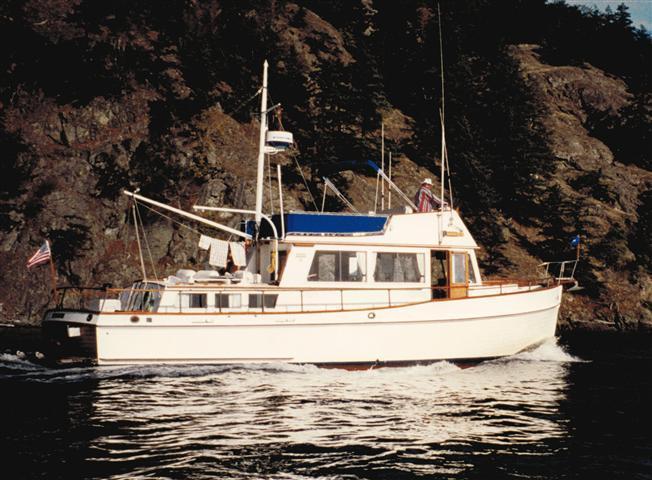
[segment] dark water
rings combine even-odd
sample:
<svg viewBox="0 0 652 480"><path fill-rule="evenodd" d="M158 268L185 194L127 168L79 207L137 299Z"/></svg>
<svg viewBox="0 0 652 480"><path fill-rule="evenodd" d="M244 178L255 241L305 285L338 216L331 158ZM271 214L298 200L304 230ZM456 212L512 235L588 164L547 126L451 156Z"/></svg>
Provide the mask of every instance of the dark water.
<svg viewBox="0 0 652 480"><path fill-rule="evenodd" d="M429 366L357 372L323 370L312 367L272 365L254 367L184 366L47 370L21 359L15 348L35 348L27 337L11 338L0 336L6 354L0 355L0 444L3 478L238 479L411 479L415 478L488 479L623 479L652 478L652 337L592 335L550 343L532 352L462 370L446 362Z"/></svg>

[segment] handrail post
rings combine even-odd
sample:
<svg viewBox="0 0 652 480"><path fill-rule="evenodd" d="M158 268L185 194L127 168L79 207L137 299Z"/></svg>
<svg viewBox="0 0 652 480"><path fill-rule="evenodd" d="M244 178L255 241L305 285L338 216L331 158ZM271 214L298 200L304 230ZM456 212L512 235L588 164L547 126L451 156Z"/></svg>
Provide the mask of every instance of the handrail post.
<svg viewBox="0 0 652 480"><path fill-rule="evenodd" d="M340 289L340 297L341 307L341 311L344 311L343 304L343 289L340 288L339 291Z"/></svg>
<svg viewBox="0 0 652 480"><path fill-rule="evenodd" d="M391 307L391 289L388 288L387 290L388 296L388 307Z"/></svg>

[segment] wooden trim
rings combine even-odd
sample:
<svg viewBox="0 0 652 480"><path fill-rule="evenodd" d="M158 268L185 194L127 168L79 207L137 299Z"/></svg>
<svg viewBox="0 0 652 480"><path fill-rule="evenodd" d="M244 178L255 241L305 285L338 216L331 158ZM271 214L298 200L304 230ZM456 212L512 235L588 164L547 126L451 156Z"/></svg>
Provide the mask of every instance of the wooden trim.
<svg viewBox="0 0 652 480"><path fill-rule="evenodd" d="M199 290L208 293L215 293L216 290L231 293L246 293L250 292L257 293L264 291L280 292L319 291L386 291L388 286L378 286L380 282L375 282L373 287L351 286L336 288L338 287L283 287L274 285L260 284L257 286L239 286L234 284L226 285L185 285L181 288L169 287L165 289L156 289L150 290L138 289L134 291L148 291L161 293L168 292L183 293L189 290ZM493 287L503 285L533 286L542 284L539 280L513 279L511 280L501 280L485 281L481 284L470 285L470 289L481 289L484 287ZM420 286L408 287L400 287L390 288L391 290L402 291L416 291L438 289L444 289L448 287L434 287L425 283L419 283ZM108 289L107 292L115 294L125 291L131 291L130 287L122 289ZM467 284L468 282L468 268L467 270ZM391 284L392 282L382 282Z"/></svg>
<svg viewBox="0 0 652 480"><path fill-rule="evenodd" d="M281 292L292 291L290 292L307 291L373 291L377 290L382 291L387 291L387 286L378 286L366 288L362 287L325 287L321 288L317 287L281 287L273 285L262 285L259 287L250 286L242 287L231 285L198 285L184 285L183 288L178 288L170 287L164 290L151 290L154 292L168 292L183 293L189 290L197 290L211 294L215 290L224 291L245 293L250 292L259 293L263 291ZM391 290L412 291L428 290L434 288L422 282L421 286L409 287L401 287L391 288ZM112 289L110 293L117 293L132 290L129 288L123 289ZM383 282L386 283L401 283L399 282ZM197 292L187 292L191 294Z"/></svg>
<svg viewBox="0 0 652 480"><path fill-rule="evenodd" d="M476 245L474 246L449 245L431 244L403 244L373 243L336 242L320 241L318 245L366 247L383 247L394 248L398 247L411 248L438 249L436 250L457 249L463 248L473 250L478 250L480 247ZM293 246L304 247L311 247L315 245L315 242L285 241Z"/></svg>
<svg viewBox="0 0 652 480"><path fill-rule="evenodd" d="M199 322L183 325L184 327L221 328L246 327L248 328L264 326L265 327L291 327L320 326L345 325L370 325L403 324L428 323L441 322L458 322L485 321L496 318L515 317L521 317L525 314L544 312L555 308L559 305L554 305L543 308L522 312L476 317L442 318L436 319L410 320L388 320L384 321L365 319L355 322L348 320L336 322L292 323L285 322L269 324L270 323L228 324L218 324L210 322ZM165 327L178 328L180 324L133 324L132 323L117 325L97 325L97 330L120 328L133 328L137 327L148 328L160 328ZM329 312L333 313L343 313L338 310ZM56 322L49 321L51 324ZM460 298L455 300L464 300Z"/></svg>
<svg viewBox="0 0 652 480"><path fill-rule="evenodd" d="M516 292L502 293L472 297L432 299L422 301L390 306L355 308L343 310L345 312L368 311L374 311L390 309L397 309L430 303L434 303L448 301L463 301L481 299L503 296L518 295L529 293L542 292L558 287L558 285L544 286L538 289ZM173 315L180 316L205 315L262 315L264 313L258 311L234 312L173 312L130 311L121 311L119 312L100 312L100 314L109 316L114 315L141 314L141 315L154 316L160 315L164 316ZM315 310L293 311L265 311L264 315L280 315L329 313L342 313L342 310ZM59 309L56 311L79 311L72 309Z"/></svg>

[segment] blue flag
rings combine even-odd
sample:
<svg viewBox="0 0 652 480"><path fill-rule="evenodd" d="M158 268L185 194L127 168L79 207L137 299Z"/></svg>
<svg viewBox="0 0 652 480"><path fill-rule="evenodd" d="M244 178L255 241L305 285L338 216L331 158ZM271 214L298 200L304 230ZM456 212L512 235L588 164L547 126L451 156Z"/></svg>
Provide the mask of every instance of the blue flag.
<svg viewBox="0 0 652 480"><path fill-rule="evenodd" d="M577 235L571 239L570 244L573 247L577 247L580 243L580 236L579 234Z"/></svg>

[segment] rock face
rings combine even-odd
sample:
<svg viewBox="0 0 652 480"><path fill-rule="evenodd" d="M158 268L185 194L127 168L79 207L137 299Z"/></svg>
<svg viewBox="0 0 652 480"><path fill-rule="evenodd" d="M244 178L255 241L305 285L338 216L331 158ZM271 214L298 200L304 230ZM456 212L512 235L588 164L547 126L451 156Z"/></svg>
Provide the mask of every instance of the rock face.
<svg viewBox="0 0 652 480"><path fill-rule="evenodd" d="M95 286L108 283L121 287L141 277L131 202L120 190L140 188L143 194L186 209L197 203L250 208L254 206L257 145L256 98L263 52L270 59L274 101L283 101L283 115L273 118L274 125L296 131L297 149L272 159L283 167L285 209L313 209L321 194L321 176L327 174L361 211L374 208L375 175L343 161L355 158L380 158L380 118L385 122L386 143L393 154L393 178L410 195L423 177L437 178L435 133L440 125L432 120L432 77L396 79L396 67L407 61L423 62L424 56L411 50L431 51L428 34L437 15L422 5L413 14L364 0L339 15L342 5L263 2L169 2L159 8L128 4L102 5L80 0L33 0L7 3L0 11L5 40L24 45L1 63L9 79L0 84L0 146L8 159L0 183L0 271L5 281L0 289L0 322L38 323L51 298L48 267L25 270L25 261L47 237L52 243L59 285ZM572 235L581 234L583 241L578 277L586 290L566 297L562 310L563 327L636 329L652 327L652 285L649 243L652 175L640 161L630 161L600 136L595 119L617 119L636 102L626 81L590 65L551 65L534 44L511 44L505 49L540 113L531 119L545 130L546 176L531 170L530 180L539 197L533 201L534 218L524 219L494 205L488 215L482 204L462 203L462 213L470 213L472 231L491 221L491 235L478 234L483 265L500 276L533 274L539 262L560 259L550 255L575 255L565 244ZM201 268L207 258L197 247L198 225L186 226L142 208L138 212L151 257L146 256L148 275L162 277L182 268ZM460 82L484 77L452 90L453 131L494 130L491 107L481 100L486 91L467 92L468 88L491 87L491 72L482 70L479 54L459 51L451 75ZM482 185L484 171L459 171L471 143L456 144L452 138L453 186L461 184L468 193ZM266 205L278 206L277 189L266 189ZM240 218L222 213L214 218L235 227ZM344 208L337 200L328 197L327 208ZM382 30L400 29L403 41ZM497 126L500 135L511 135Z"/></svg>
<svg viewBox="0 0 652 480"><path fill-rule="evenodd" d="M510 53L518 61L522 74L544 107L543 123L546 129L548 142L555 159L550 167L555 171L547 188L559 190L562 201L558 206L561 214L569 214L565 210L570 208L577 219L574 226L584 239L578 275L596 289L595 295L567 295L562 311L562 318L570 327L580 323L589 324L598 320L622 328L638 328L649 329L652 325L652 313L649 309L651 276L643 261L638 261L632 242L628 240L639 221L639 210L642 195L652 188L652 173L635 165L622 163L625 159L616 159L608 147L591 133L588 126L590 117L598 113L615 116L633 100L624 82L588 64L578 67L545 65L541 60L535 45L511 46Z"/></svg>

